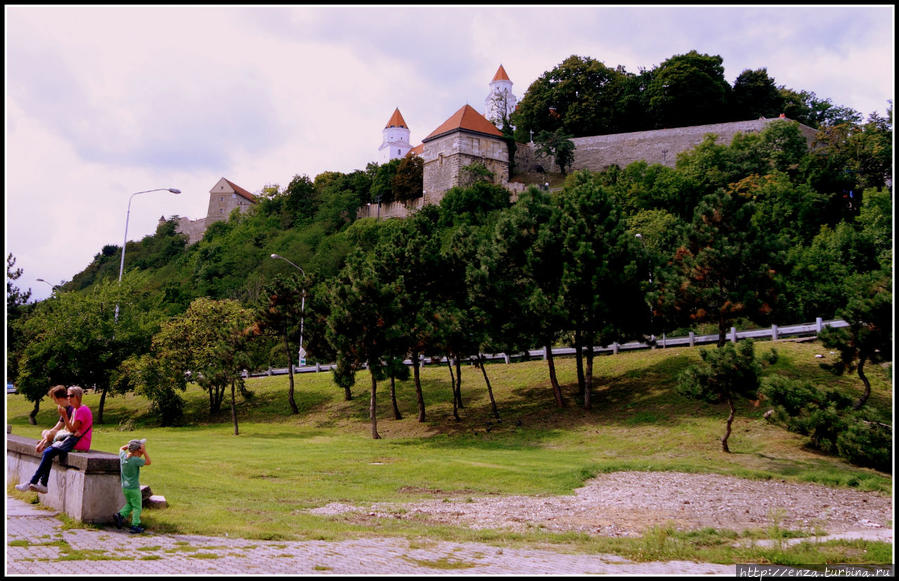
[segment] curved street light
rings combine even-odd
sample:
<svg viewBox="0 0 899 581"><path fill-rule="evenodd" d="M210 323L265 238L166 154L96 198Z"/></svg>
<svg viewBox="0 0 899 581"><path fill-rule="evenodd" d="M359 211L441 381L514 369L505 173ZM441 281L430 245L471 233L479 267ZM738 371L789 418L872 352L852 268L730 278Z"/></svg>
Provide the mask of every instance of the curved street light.
<svg viewBox="0 0 899 581"><path fill-rule="evenodd" d="M298 356L298 365L301 365L304 358L305 352L303 348L304 315L305 309L305 303L306 291L304 287L301 302L301 321L300 338ZM275 253L273 253L269 256L274 259L281 259L288 263L297 269L306 277L305 271L298 265L286 258Z"/></svg>
<svg viewBox="0 0 899 581"><path fill-rule="evenodd" d="M182 190L175 188L157 188L133 193L130 197L127 209L125 227L125 232L120 263L120 270L118 280L119 284L121 282L123 274L125 251L127 240L128 222L129 224L131 203L135 195L159 191L168 191L174 194L180 194ZM119 311L119 304L117 303L115 311L115 322L117 322Z"/></svg>

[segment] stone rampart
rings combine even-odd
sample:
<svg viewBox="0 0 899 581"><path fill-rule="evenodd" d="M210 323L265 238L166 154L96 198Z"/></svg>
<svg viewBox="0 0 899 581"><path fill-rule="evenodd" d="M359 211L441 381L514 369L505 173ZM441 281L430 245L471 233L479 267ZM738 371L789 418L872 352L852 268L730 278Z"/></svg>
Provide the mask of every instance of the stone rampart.
<svg viewBox="0 0 899 581"><path fill-rule="evenodd" d="M111 522L113 513L119 510L125 502L121 486L119 455L98 451L85 451L73 451L55 458L51 469L47 493L39 493L39 499L42 504L58 510L79 521L93 523ZM7 484L13 481L28 482L39 466L42 455L34 450L38 440L7 433Z"/></svg>
<svg viewBox="0 0 899 581"><path fill-rule="evenodd" d="M678 154L692 149L701 143L708 134L716 135L718 144L729 145L737 133L758 133L773 121L784 121L779 118L761 118L756 120L604 135L572 138L575 148L571 170L587 169L593 171L601 171L613 165L623 168L632 163L638 161L674 167ZM547 171L559 172L559 168L551 159L537 154L532 144L519 144L516 154L516 171L534 171L539 164ZM800 131L806 138L810 147L816 135L815 129L799 124Z"/></svg>

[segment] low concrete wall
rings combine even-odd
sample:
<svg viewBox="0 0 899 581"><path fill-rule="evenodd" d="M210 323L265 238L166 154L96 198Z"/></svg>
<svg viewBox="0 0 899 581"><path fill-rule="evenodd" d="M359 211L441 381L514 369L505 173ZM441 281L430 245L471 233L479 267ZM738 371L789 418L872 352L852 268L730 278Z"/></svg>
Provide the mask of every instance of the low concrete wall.
<svg viewBox="0 0 899 581"><path fill-rule="evenodd" d="M92 450L85 452L69 452L54 459L48 482L48 493L39 493L39 501L46 506L56 509L79 521L93 523L111 522L113 513L119 510L125 502L121 487L119 456L110 453ZM13 481L20 483L29 481L40 464L41 454L35 451L37 440L7 433L7 484Z"/></svg>

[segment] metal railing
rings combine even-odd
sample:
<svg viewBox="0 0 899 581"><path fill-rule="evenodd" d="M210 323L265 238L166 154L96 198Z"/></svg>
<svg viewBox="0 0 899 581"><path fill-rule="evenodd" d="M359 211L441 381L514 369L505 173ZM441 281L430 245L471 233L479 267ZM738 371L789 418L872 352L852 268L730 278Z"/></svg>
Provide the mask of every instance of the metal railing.
<svg viewBox="0 0 899 581"><path fill-rule="evenodd" d="M816 336L826 327L838 328L848 326L847 322L839 319L825 321L818 317L815 322L786 326L773 325L769 328L739 331L732 327L728 335L730 341L735 342L741 339L776 340L787 337ZM667 337L663 334L661 338L656 339L655 348L693 346L718 342L718 334L696 335L691 331L687 336ZM654 346L646 342L632 341L633 342L594 347L594 353L610 353L615 354L621 351L647 349ZM513 358L525 358L525 353L497 353L489 354L485 353L480 356L485 360L503 360L509 364ZM317 364L302 366L294 366L294 373L300 373L329 371L334 368L334 364ZM273 368L266 371L249 373L249 377L288 374L288 367ZM575 348L571 347L552 348L553 357L575 355ZM545 348L527 351L527 358L546 358ZM421 363L446 364L446 357L423 357ZM408 359L403 362L408 366L413 363Z"/></svg>

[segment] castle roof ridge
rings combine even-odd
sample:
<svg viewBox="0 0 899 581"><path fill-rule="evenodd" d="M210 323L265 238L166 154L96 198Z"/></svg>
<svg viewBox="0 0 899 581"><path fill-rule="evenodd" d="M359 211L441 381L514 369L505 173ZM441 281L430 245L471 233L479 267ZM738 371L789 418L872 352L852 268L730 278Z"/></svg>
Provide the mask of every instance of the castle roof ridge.
<svg viewBox="0 0 899 581"><path fill-rule="evenodd" d="M469 105L466 104L426 137L422 139L422 143L447 133L463 130L476 133L485 134L491 136L502 137L503 135L491 122Z"/></svg>
<svg viewBox="0 0 899 581"><path fill-rule="evenodd" d="M507 81L511 82L502 64L501 63L496 73L491 82L502 81Z"/></svg>
<svg viewBox="0 0 899 581"><path fill-rule="evenodd" d="M402 127L408 129L408 127L397 106L394 112L385 126L385 128L396 127Z"/></svg>
<svg viewBox="0 0 899 581"><path fill-rule="evenodd" d="M223 177L222 179L232 187L237 194L250 201L257 204L256 196L242 187Z"/></svg>

